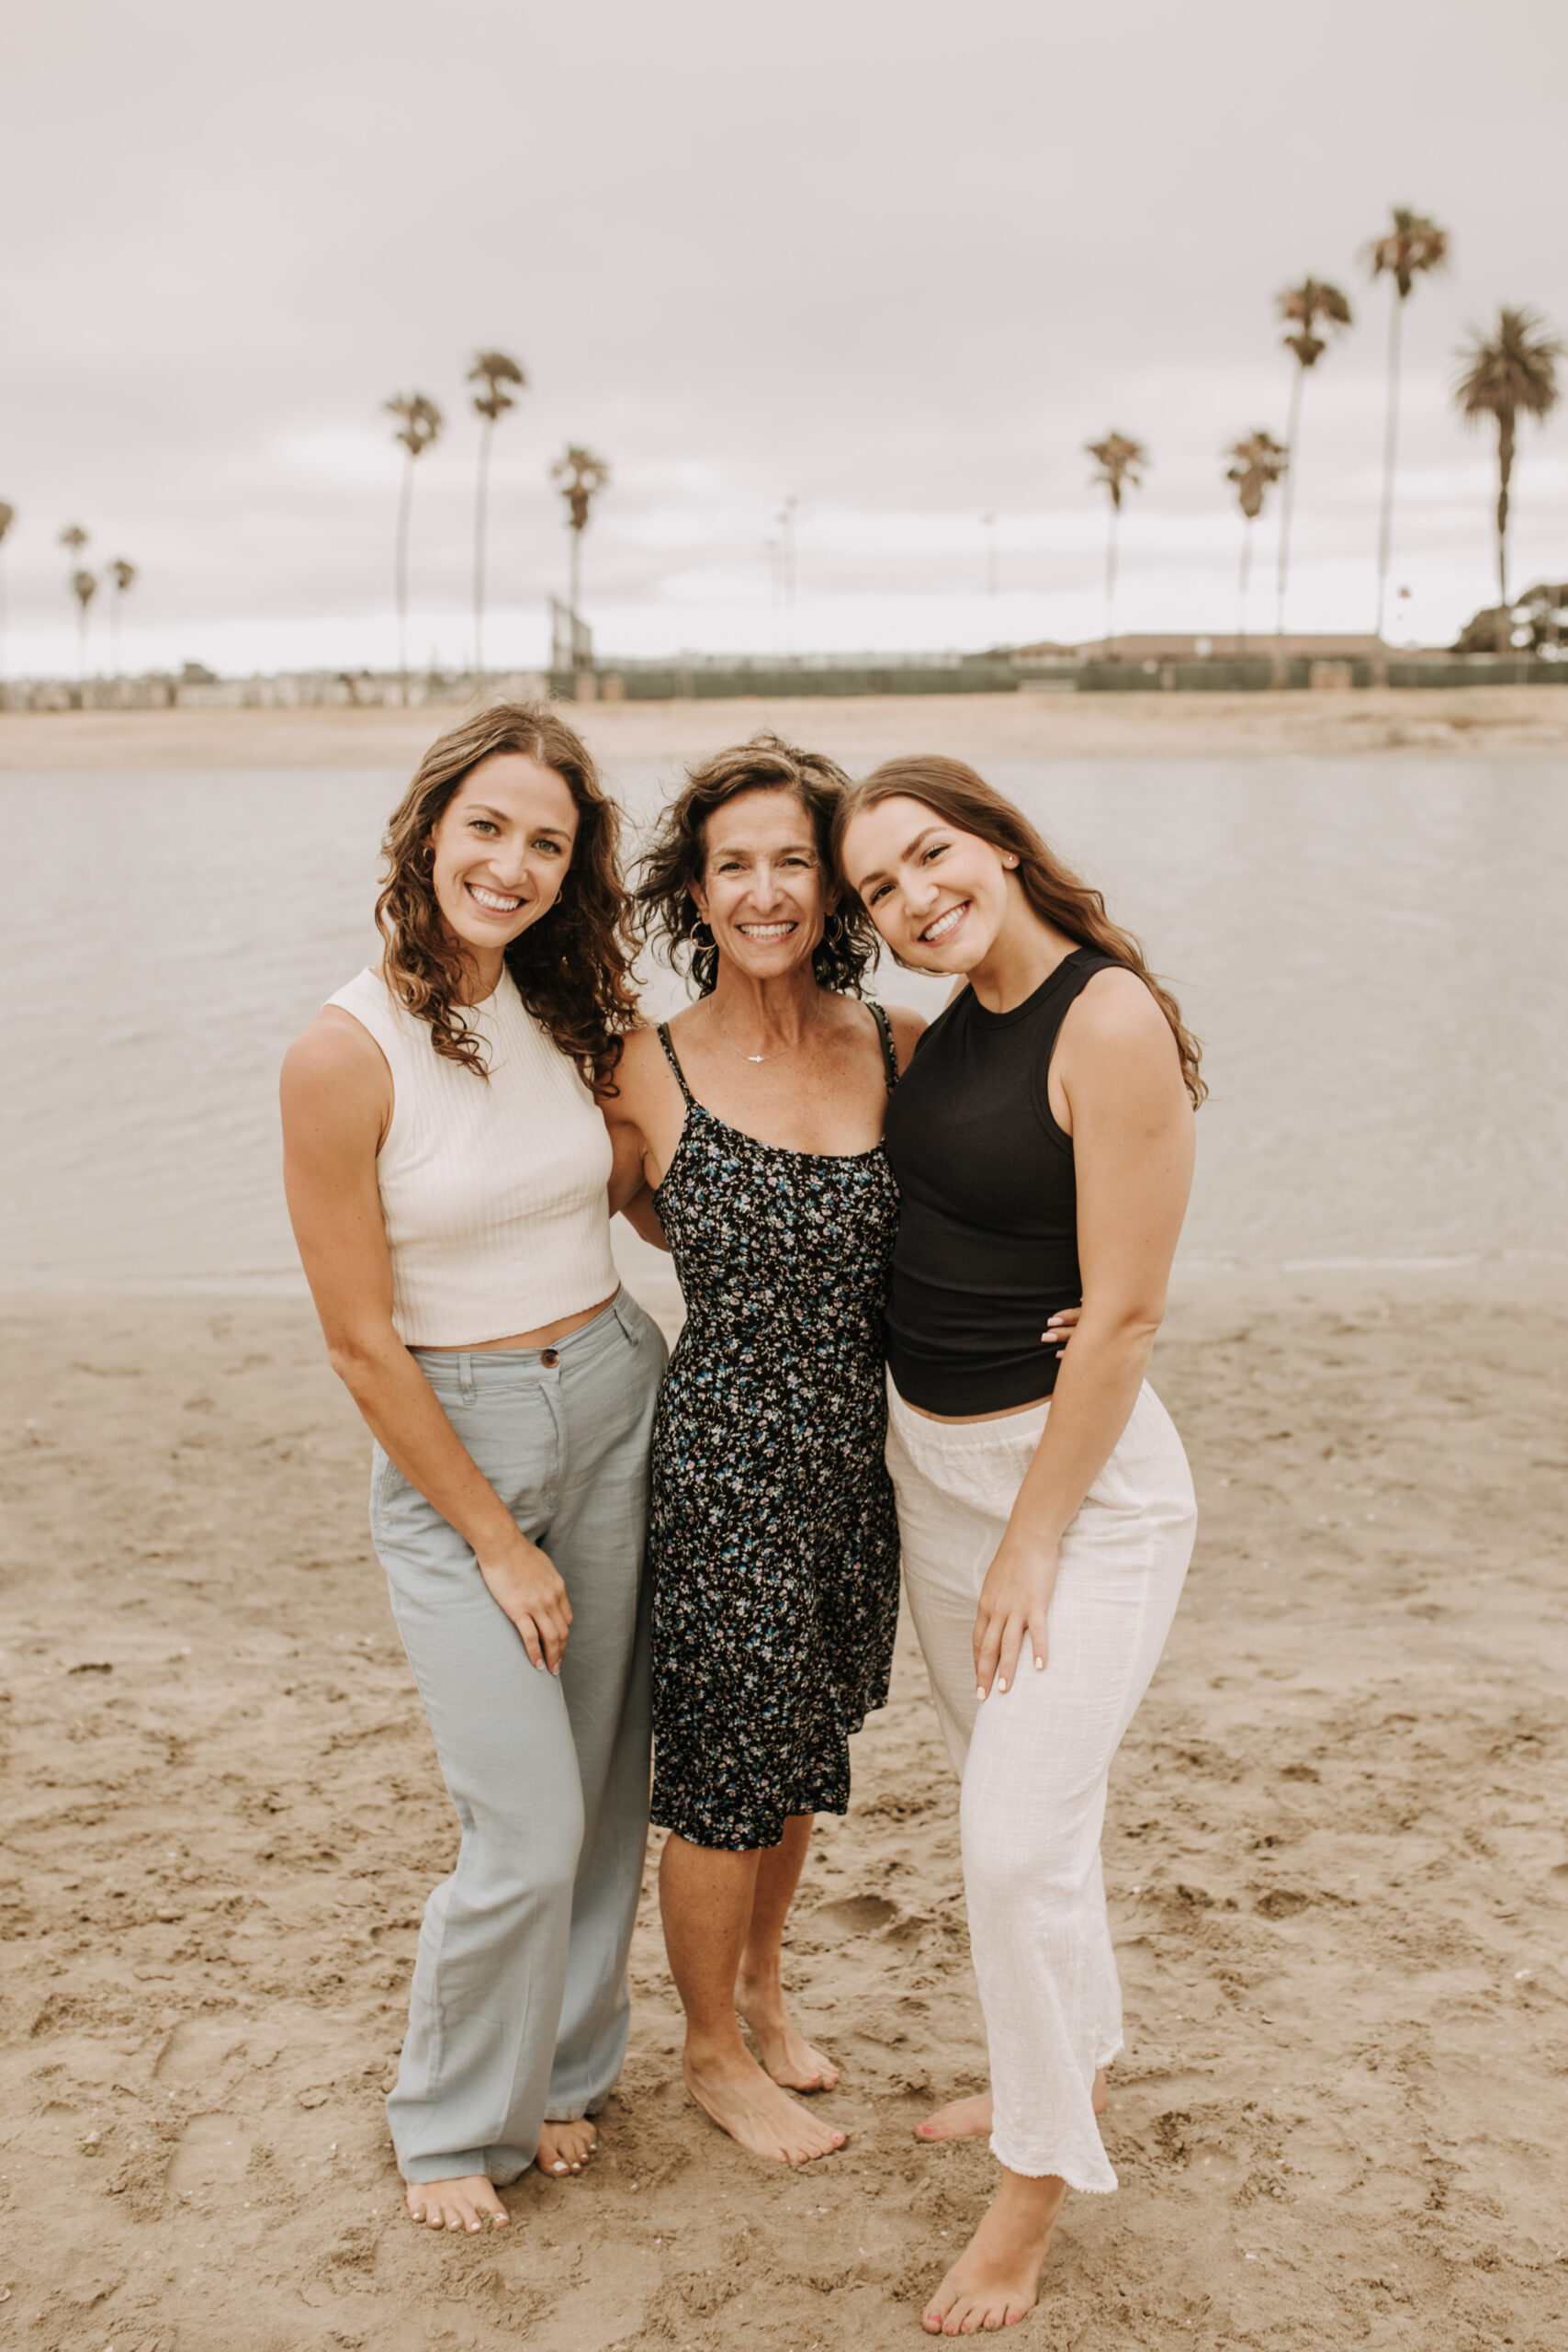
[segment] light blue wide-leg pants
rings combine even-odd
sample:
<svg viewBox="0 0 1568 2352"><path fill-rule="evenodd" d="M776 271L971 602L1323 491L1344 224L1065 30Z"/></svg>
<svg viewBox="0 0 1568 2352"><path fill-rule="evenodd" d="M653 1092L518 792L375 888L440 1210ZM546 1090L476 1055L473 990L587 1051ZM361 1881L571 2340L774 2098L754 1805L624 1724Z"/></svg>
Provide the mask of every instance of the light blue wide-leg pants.
<svg viewBox="0 0 1568 2352"><path fill-rule="evenodd" d="M429 1898L419 1938L407 2037L388 2112L401 2172L412 2183L481 2173L504 2185L533 2163L542 2120L597 2112L619 2076L628 2030L627 1958L646 1846L649 1787L649 1612L643 1574L651 1420L667 1351L656 1325L626 1294L552 1351L413 1351L457 1435L526 1534L547 1553L566 1585L574 1617L558 1679L531 1665L520 1636L485 1587L468 1545L377 1449L371 1487L371 1532L462 1832L457 1868Z"/></svg>

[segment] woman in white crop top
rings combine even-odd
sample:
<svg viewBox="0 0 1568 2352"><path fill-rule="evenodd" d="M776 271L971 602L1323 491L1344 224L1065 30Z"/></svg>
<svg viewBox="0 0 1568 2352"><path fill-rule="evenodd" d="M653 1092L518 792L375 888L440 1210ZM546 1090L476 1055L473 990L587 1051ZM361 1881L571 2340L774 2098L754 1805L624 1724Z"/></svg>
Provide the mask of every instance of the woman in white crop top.
<svg viewBox="0 0 1568 2352"><path fill-rule="evenodd" d="M581 2171L624 2056L628 2015L626 1961L646 1843L649 1777L648 1639L641 1588L650 1424L665 1350L652 1321L619 1289L609 1248L609 1215L626 1205L646 1224L639 1170L619 1180L595 1093L608 1086L634 1013L615 813L580 739L547 707L513 704L483 711L434 743L389 822L378 915L384 956L334 996L289 1050L282 1079L286 1174L291 1217L332 1358L375 1437L371 1529L463 1835L456 1870L430 1896L419 1941L407 2038L389 2116L414 2221L471 2233L509 2220L497 2190L536 2161L546 2177Z"/></svg>

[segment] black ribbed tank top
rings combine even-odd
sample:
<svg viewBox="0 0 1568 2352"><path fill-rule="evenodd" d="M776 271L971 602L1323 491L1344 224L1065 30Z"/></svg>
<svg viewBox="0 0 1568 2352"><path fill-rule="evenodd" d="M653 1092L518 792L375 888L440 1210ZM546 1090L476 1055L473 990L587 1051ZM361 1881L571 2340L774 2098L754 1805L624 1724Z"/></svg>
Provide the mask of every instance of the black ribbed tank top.
<svg viewBox="0 0 1568 2352"><path fill-rule="evenodd" d="M947 1416L994 1412L1044 1398L1055 1388L1056 1349L1042 1338L1053 1311L1081 1303L1073 1145L1052 1115L1046 1093L1050 1060L1063 1019L1089 978L1118 960L1095 949L1071 951L1031 996L1005 1013L989 1012L967 988L924 1033L888 1108L884 1142L901 1197L886 1322L887 1361L897 1393L915 1407Z"/></svg>

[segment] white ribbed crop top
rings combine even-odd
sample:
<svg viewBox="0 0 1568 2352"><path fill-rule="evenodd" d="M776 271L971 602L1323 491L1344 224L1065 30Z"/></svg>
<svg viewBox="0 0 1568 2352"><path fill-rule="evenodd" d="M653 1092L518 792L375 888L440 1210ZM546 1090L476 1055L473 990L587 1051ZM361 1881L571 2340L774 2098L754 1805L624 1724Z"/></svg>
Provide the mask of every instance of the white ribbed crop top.
<svg viewBox="0 0 1568 2352"><path fill-rule="evenodd" d="M407 1345L464 1346L543 1327L611 1297L619 1284L610 1248L607 1191L614 1156L604 1122L575 1066L527 1012L509 972L490 999L463 1012L486 1049L490 1080L435 1053L429 1027L395 1002L378 971L368 967L327 1001L357 1019L380 1047L393 1077L394 1112L378 1159L378 1179L391 1261L394 1329Z"/></svg>

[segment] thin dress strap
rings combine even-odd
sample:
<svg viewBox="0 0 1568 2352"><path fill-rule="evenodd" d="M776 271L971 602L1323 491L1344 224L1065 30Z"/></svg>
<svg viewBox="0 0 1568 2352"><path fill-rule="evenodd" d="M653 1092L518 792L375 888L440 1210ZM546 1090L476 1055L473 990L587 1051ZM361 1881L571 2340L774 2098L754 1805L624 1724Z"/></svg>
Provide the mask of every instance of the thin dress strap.
<svg viewBox="0 0 1568 2352"><path fill-rule="evenodd" d="M898 1081L897 1053L886 1012L879 1002L871 1001L869 1006L877 1026L883 1057L887 1091L891 1094Z"/></svg>
<svg viewBox="0 0 1568 2352"><path fill-rule="evenodd" d="M687 1104L694 1107L694 1102L672 1044L668 1024L660 1023L658 1026L657 1033L664 1052L675 1075L682 1095Z"/></svg>

